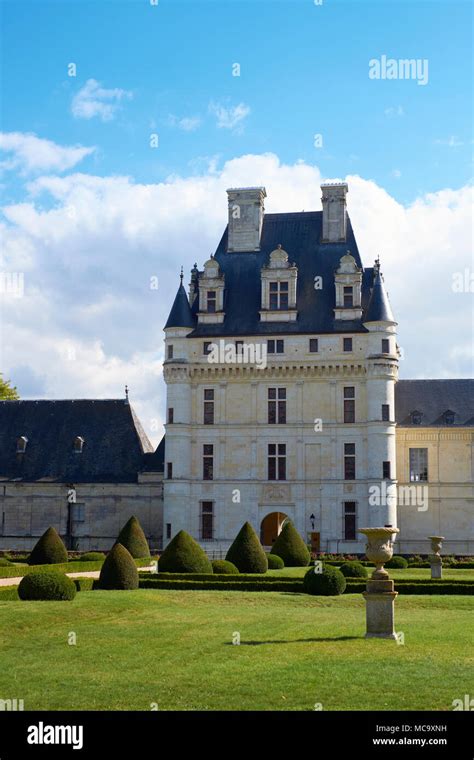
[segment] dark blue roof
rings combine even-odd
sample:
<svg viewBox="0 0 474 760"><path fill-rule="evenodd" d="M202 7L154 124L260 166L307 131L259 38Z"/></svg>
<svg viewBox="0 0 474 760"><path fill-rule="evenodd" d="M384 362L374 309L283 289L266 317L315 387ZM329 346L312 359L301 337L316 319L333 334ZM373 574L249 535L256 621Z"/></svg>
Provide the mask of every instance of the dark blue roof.
<svg viewBox="0 0 474 760"><path fill-rule="evenodd" d="M136 482L138 473L143 469L145 452L152 452L153 448L131 406L126 400L36 400L0 401L0 479L24 481L29 482L41 480L66 483L85 482ZM25 454L16 454L17 440L23 435L28 439ZM73 444L75 436L81 436L85 441L82 454L75 453Z"/></svg>
<svg viewBox="0 0 474 760"><path fill-rule="evenodd" d="M192 314L187 295L182 283L181 283L179 287L172 307L164 329L172 327L194 327L195 323L195 320Z"/></svg>
<svg viewBox="0 0 474 760"><path fill-rule="evenodd" d="M342 243L321 243L322 233L322 211L289 213L268 214L264 216L261 238L261 250L257 252L227 253L227 228L214 255L225 277L225 292L224 303L225 319L222 324L197 324L198 298L194 303L192 309L196 325L195 330L187 337L265 334L367 332L362 320L336 320L334 316L335 298L334 273L339 266L341 257L349 251L358 266L363 267L350 221L347 219L347 241ZM297 295L297 306L298 316L296 322L261 322L259 315L261 303L261 267L268 265L270 253L280 244L288 254L290 264L294 262L298 268ZM362 308L366 309L369 301L373 275L373 268L363 269L362 288ZM323 277L323 288L315 291L314 282L316 276Z"/></svg>
<svg viewBox="0 0 474 760"><path fill-rule="evenodd" d="M364 318L364 322L379 321L395 322L391 308L380 271L376 271L372 292L368 307Z"/></svg>
<svg viewBox="0 0 474 760"><path fill-rule="evenodd" d="M447 411L454 412L454 426L474 426L474 379L437 379L435 380L399 380L395 386L395 415L398 425L405 427L413 425L412 412L419 412L421 416L421 426L447 426L445 415Z"/></svg>

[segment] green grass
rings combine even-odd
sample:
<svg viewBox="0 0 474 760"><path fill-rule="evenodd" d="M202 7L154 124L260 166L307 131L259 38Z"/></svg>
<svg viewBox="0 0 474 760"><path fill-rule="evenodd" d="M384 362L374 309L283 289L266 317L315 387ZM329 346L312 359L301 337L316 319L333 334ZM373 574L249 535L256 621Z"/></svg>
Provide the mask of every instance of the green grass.
<svg viewBox="0 0 474 760"><path fill-rule="evenodd" d="M365 640L365 604L360 594L331 598L317 598L301 594L141 590L134 592L95 591L78 593L73 602L0 602L2 666L0 670L0 698L24 698L26 710L149 710L152 702L161 710L313 710L315 703L321 703L324 710L354 709L359 710L451 710L453 701L472 691L473 657L471 648L474 601L471 597L412 596L396 599L396 630L404 633L405 645L387 640ZM77 633L77 646L67 644L69 632ZM241 646L231 645L234 632L240 632Z"/></svg>
<svg viewBox="0 0 474 760"><path fill-rule="evenodd" d="M53 568L62 572L73 573L97 571L101 569L104 560L84 562L77 560L70 560L66 563L62 563L43 565L29 565L25 563L14 563L12 566L0 567L0 579L4 578L21 577L32 572ZM146 558L142 559L135 559L136 567L146 567L157 559L155 558Z"/></svg>
<svg viewBox="0 0 474 760"><path fill-rule="evenodd" d="M390 578L394 580L401 579L411 580L418 579L430 580L432 571L428 568L408 568L406 569L387 569ZM456 580L474 580L474 569L455 569L443 568L443 579ZM288 577L303 577L308 569L305 567L291 567L278 570L269 570L267 574L272 575ZM370 578L373 568L368 566L367 570Z"/></svg>

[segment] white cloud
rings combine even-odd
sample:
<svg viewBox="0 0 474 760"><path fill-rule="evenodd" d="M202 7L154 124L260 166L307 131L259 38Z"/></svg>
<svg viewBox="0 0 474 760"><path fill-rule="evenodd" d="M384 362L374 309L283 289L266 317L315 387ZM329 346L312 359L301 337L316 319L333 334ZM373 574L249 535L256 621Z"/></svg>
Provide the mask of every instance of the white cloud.
<svg viewBox="0 0 474 760"><path fill-rule="evenodd" d="M404 116L405 114L403 107L400 105L397 106L393 106L389 107L384 110L384 115L389 118L400 117Z"/></svg>
<svg viewBox="0 0 474 760"><path fill-rule="evenodd" d="M200 116L184 117L180 118L174 115L170 115L168 118L168 122L169 126L176 127L184 131L190 132L194 131L199 128L202 122Z"/></svg>
<svg viewBox="0 0 474 760"><path fill-rule="evenodd" d="M397 179L400 178L402 173L401 172L399 169L393 169L390 175Z"/></svg>
<svg viewBox="0 0 474 760"><path fill-rule="evenodd" d="M436 139L433 143L440 145L444 145L450 147L461 147L464 143L456 136L453 135L446 139Z"/></svg>
<svg viewBox="0 0 474 760"><path fill-rule="evenodd" d="M40 177L30 183L25 201L4 208L2 268L24 272L25 297L9 299L4 306L0 340L0 367L22 391L23 377L29 397L123 397L125 382L131 387L131 398L150 436L157 442L156 420L163 420L165 396L161 372L164 325L179 282L179 265L184 264L186 283L195 260L201 267L221 237L227 219L226 187L264 184L267 188L266 211L271 212L320 209L320 171L306 163L282 164L274 154L244 155L196 176L173 177L159 184L139 184L126 177L101 177L78 173L63 177ZM406 355L400 366L401 377L450 377L470 375L470 294L451 291L452 273L471 267L470 248L471 188L445 189L421 197L405 208L378 185L359 176L347 176L349 211L365 267L380 255L385 281L399 326L399 342ZM45 212L39 204L45 193L50 195L54 206ZM158 276L158 291L150 288L150 277Z"/></svg>
<svg viewBox="0 0 474 760"><path fill-rule="evenodd" d="M62 172L73 167L85 157L95 152L95 147L73 146L61 146L49 140L38 137L31 133L12 132L8 133L0 133L0 149L9 155L0 163L0 167L6 170L17 170L24 174L47 171Z"/></svg>
<svg viewBox="0 0 474 760"><path fill-rule="evenodd" d="M93 79L89 79L86 83L76 94L73 98L71 105L71 111L76 118L89 119L93 118L97 116L103 121L109 121L113 119L120 106L121 101L125 99L130 99L134 96L132 92L118 88L110 89L103 88L100 83Z"/></svg>
<svg viewBox="0 0 474 760"><path fill-rule="evenodd" d="M244 103L240 103L233 107L227 107L221 104L211 101L209 108L210 113L216 116L216 124L218 128L223 128L235 131L242 131L244 119L250 114L250 107Z"/></svg>

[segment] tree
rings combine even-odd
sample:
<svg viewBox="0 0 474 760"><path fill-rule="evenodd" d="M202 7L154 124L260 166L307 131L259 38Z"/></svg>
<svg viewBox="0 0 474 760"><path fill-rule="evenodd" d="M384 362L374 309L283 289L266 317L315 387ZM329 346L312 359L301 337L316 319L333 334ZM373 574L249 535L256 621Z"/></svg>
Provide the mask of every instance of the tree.
<svg viewBox="0 0 474 760"><path fill-rule="evenodd" d="M19 399L19 395L16 386L12 387L9 380L4 380L0 372L0 400L15 400Z"/></svg>
<svg viewBox="0 0 474 760"><path fill-rule="evenodd" d="M226 560L233 563L241 573L258 573L263 574L267 572L268 568L268 561L266 555L254 530L250 523L246 522L241 529L228 551L226 556Z"/></svg>

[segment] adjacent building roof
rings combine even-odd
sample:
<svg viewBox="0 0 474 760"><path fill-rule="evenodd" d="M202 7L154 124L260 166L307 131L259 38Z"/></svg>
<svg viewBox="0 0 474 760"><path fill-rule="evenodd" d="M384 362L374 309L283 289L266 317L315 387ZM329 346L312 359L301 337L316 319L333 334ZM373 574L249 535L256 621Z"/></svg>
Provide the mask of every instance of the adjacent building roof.
<svg viewBox="0 0 474 760"><path fill-rule="evenodd" d="M153 448L131 406L126 399L114 400L40 400L0 401L0 480L67 482L136 482L138 473L144 468L144 454L153 452ZM17 453L17 440L23 436L27 438L25 453ZM82 454L74 451L74 439L79 436L84 439Z"/></svg>
<svg viewBox="0 0 474 760"><path fill-rule="evenodd" d="M322 211L264 214L260 251L227 253L227 227L215 253L215 258L225 276L226 284L224 302L225 318L223 324L197 324L198 298L191 307L194 330L188 337L266 334L365 332L364 318L356 320L336 320L334 316L335 300L334 274L339 265L341 257L348 252L353 256L358 267L363 267L349 217L347 220L347 232L346 241L342 243L321 243L322 233ZM261 322L259 315L261 304L261 267L268 265L270 253L280 244L288 254L290 263L294 262L298 268L297 295L297 305L298 317L296 322ZM189 316L180 288L166 326L177 326L177 320L189 326ZM362 285L362 308L366 310L369 303L374 276L373 268L367 268L363 270ZM313 283L318 275L323 278L323 288L316 290ZM183 313L179 320L176 314L182 309Z"/></svg>
<svg viewBox="0 0 474 760"><path fill-rule="evenodd" d="M395 411L396 421L399 426L415 426L413 420L413 413L420 414L418 426L445 426L454 427L474 425L474 380L468 379L446 379L444 380L399 380L395 387ZM453 423L448 425L446 418L446 412L454 412L454 418Z"/></svg>
<svg viewBox="0 0 474 760"><path fill-rule="evenodd" d="M185 290L181 282L164 329L175 327L194 327L195 323L195 319L192 314L187 295Z"/></svg>

